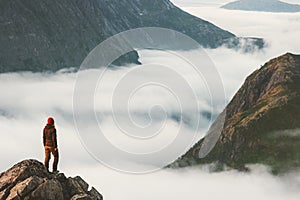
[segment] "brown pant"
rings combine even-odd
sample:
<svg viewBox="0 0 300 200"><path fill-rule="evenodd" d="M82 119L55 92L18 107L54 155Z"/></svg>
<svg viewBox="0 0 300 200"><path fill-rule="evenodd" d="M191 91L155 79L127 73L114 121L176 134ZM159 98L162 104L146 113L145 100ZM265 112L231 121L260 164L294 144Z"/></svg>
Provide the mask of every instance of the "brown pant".
<svg viewBox="0 0 300 200"><path fill-rule="evenodd" d="M45 151L45 159L44 164L48 171L49 171L49 162L51 158L51 152L54 157L53 168L53 172L56 171L57 171L57 167L59 159L59 156L58 149L52 147L46 146L44 147Z"/></svg>

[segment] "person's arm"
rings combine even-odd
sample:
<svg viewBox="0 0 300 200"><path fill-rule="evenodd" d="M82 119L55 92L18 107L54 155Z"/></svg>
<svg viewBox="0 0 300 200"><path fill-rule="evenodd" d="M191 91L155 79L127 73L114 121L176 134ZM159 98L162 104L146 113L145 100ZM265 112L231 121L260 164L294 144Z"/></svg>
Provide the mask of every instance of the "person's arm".
<svg viewBox="0 0 300 200"><path fill-rule="evenodd" d="M43 129L43 144L45 147L46 140L45 129Z"/></svg>
<svg viewBox="0 0 300 200"><path fill-rule="evenodd" d="M57 139L56 130L54 127L54 131L52 135L53 138L52 139L54 146L54 148L57 148Z"/></svg>

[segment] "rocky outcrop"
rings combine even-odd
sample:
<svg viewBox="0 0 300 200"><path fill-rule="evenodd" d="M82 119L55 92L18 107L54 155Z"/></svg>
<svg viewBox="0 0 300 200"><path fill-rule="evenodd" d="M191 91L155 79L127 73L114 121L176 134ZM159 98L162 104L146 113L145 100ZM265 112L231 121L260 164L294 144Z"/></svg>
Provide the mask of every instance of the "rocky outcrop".
<svg viewBox="0 0 300 200"><path fill-rule="evenodd" d="M226 108L226 115L224 127L216 145L206 158L200 159L198 154L204 140L199 141L196 145L183 156L170 166L175 167L182 167L196 164L207 163L217 163L218 168L222 168L225 165L238 169L245 170L245 164L261 163L271 166L274 173L278 173L300 168L300 117L300 56L288 53L266 63L263 67L250 75L231 101Z"/></svg>
<svg viewBox="0 0 300 200"><path fill-rule="evenodd" d="M0 175L0 200L42 200L40 199L54 200L102 200L103 198L101 194L93 187L89 190L89 186L82 178L78 176L74 178L68 178L62 173L54 174L47 172L47 171L43 164L35 160L24 160Z"/></svg>
<svg viewBox="0 0 300 200"><path fill-rule="evenodd" d="M175 6L168 0L58 0L0 0L0 72L24 71L56 71L62 68L78 68L90 51L107 38L118 33L134 28L145 27L160 27L172 29L186 34L198 42L205 47L215 48L221 45L226 45L235 48L246 41L241 42L235 35L216 26L206 21L191 15L181 10ZM123 65L127 63L139 63L138 59L138 55L136 51L132 51L114 62L117 65ZM256 47L261 48L264 44L263 40L259 39L244 39L250 42L246 49Z"/></svg>

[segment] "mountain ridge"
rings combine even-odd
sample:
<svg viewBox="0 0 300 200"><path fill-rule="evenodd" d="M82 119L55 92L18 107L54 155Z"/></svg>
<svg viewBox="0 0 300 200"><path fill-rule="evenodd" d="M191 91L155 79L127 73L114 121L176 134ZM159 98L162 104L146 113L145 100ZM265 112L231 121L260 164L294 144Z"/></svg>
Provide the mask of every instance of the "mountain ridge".
<svg viewBox="0 0 300 200"><path fill-rule="evenodd" d="M272 172L276 174L295 169L300 168L300 134L298 134L300 126L300 103L300 55L295 55L288 53L271 60L247 77L243 85L234 96L225 109L226 111L225 123L223 129L215 147L205 158L200 159L198 153L204 140L202 139L184 155L172 164L171 167L182 167L201 164L215 163L221 171L226 166L241 170L247 170L246 165L259 163L268 165L272 168Z"/></svg>
<svg viewBox="0 0 300 200"><path fill-rule="evenodd" d="M183 11L167 0L87 0L83 1L79 0L63 0L59 1L41 0L0 0L0 43L2 48L0 50L0 72L29 71L55 71L65 68L78 68L90 51L103 41L111 36L124 31L135 28L148 27L159 27L172 29L186 34L198 42L204 47L215 48L222 45L226 45L232 48L240 46L239 38L233 34L218 27L209 22L191 15ZM139 57L137 51L133 51L123 56L113 64L118 65L123 65L133 63L139 64ZM250 49L254 47L262 48L265 42L261 39L243 38L250 44L246 48Z"/></svg>

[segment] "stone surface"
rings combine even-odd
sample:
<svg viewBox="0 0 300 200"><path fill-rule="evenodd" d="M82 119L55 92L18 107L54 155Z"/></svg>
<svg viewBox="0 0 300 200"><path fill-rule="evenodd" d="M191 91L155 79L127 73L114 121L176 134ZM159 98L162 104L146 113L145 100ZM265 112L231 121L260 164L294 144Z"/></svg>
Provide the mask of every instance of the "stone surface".
<svg viewBox="0 0 300 200"><path fill-rule="evenodd" d="M68 178L62 173L56 174L48 173L46 169L43 164L35 160L24 160L11 168L5 172L1 174L0 179L0 200L39 200L43 199L52 200L65 200L76 199L85 200L83 199L92 200L102 200L102 195L97 191L93 188L88 192L88 185L79 175L74 178Z"/></svg>
<svg viewBox="0 0 300 200"><path fill-rule="evenodd" d="M38 200L39 199L49 199L58 200L62 200L64 199L61 184L56 180L48 180L43 183L35 190L29 195L30 199Z"/></svg>
<svg viewBox="0 0 300 200"><path fill-rule="evenodd" d="M43 179L36 176L32 176L21 182L17 184L10 190L10 195L9 193L8 199L13 199L17 198L17 199L21 197L25 197L27 195L35 189L41 184L43 183Z"/></svg>
<svg viewBox="0 0 300 200"><path fill-rule="evenodd" d="M72 196L76 194L83 194L87 191L84 191L84 190L81 186L75 179L70 177L69 179L68 177L68 184L70 195Z"/></svg>
<svg viewBox="0 0 300 200"><path fill-rule="evenodd" d="M2 175L0 179L0 191L1 191L5 188L10 186L20 181L20 180L24 180L28 178L28 177L35 176L41 177L43 178L47 176L47 171L42 163L39 162L35 160L26 160L24 161L19 163L15 165L10 169L4 173Z"/></svg>
<svg viewBox="0 0 300 200"><path fill-rule="evenodd" d="M2 200L6 199L6 198L9 194L9 188L5 188L7 189L2 189L4 190L0 191L0 200Z"/></svg>
<svg viewBox="0 0 300 200"><path fill-rule="evenodd" d="M94 200L102 200L103 198L103 197L93 186L92 188L89 192L89 194L93 199Z"/></svg>
<svg viewBox="0 0 300 200"><path fill-rule="evenodd" d="M73 200L93 200L90 196L86 194L82 195L77 195L79 194L75 195L70 199Z"/></svg>
<svg viewBox="0 0 300 200"><path fill-rule="evenodd" d="M86 193L88 191L88 187L89 187L88 183L87 183L79 176L77 176L73 178L81 187Z"/></svg>

